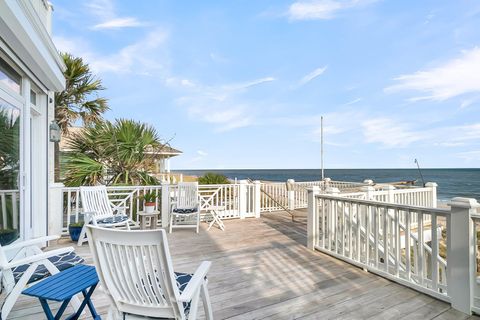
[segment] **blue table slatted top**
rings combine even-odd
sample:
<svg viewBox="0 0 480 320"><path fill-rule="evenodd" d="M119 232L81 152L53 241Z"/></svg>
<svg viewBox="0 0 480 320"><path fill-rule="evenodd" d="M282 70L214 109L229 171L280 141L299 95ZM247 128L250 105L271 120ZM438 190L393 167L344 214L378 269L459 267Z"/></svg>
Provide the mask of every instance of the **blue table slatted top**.
<svg viewBox="0 0 480 320"><path fill-rule="evenodd" d="M99 279L94 266L89 266L81 264L49 277L42 281L23 291L23 294L44 299L56 301L63 301L70 298L76 294L98 283Z"/></svg>

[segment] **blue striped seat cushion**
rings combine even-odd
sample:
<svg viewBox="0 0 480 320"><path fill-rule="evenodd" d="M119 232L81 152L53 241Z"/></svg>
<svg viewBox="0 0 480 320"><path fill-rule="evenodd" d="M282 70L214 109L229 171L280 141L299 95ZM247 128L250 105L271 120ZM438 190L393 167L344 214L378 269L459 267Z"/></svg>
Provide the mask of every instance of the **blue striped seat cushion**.
<svg viewBox="0 0 480 320"><path fill-rule="evenodd" d="M48 258L60 271L62 271L79 264L83 263L84 259L76 254L73 250L70 252ZM50 275L49 271L48 271L44 265L39 265L32 276L29 280L28 283L34 282L42 279ZM22 276L31 264L25 264L16 267L12 269L13 274L15 283L19 281Z"/></svg>
<svg viewBox="0 0 480 320"><path fill-rule="evenodd" d="M99 224L114 224L124 222L128 220L129 218L128 216L124 215L114 215L114 216L102 219L96 221L98 225Z"/></svg>
<svg viewBox="0 0 480 320"><path fill-rule="evenodd" d="M178 286L181 295L183 291L186 287L189 281L190 281L193 276L193 274L182 273L178 272L174 272L177 286ZM186 302L183 303L185 315L188 316L190 310L191 304L191 302L185 303Z"/></svg>
<svg viewBox="0 0 480 320"><path fill-rule="evenodd" d="M173 209L174 214L175 213L182 214L189 214L197 212L197 208L191 208L187 209Z"/></svg>

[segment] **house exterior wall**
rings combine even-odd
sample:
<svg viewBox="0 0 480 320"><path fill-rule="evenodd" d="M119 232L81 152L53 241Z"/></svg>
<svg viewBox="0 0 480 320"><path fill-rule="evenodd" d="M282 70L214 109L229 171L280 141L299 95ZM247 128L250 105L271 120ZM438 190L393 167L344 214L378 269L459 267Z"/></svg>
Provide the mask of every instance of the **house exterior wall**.
<svg viewBox="0 0 480 320"><path fill-rule="evenodd" d="M54 92L63 90L65 86L63 74L64 65L51 39L51 18L52 8L49 2L42 0L0 0L0 58L21 77L21 88L19 92L14 92L0 80L0 102L10 101L15 105L15 109L20 115L20 135L19 139L20 163L18 174L18 211L20 219L19 224L19 237L25 239L46 235L48 222L49 188L53 181L53 164L54 144L49 142L49 124L53 120L54 110ZM31 98L32 93L35 98Z"/></svg>

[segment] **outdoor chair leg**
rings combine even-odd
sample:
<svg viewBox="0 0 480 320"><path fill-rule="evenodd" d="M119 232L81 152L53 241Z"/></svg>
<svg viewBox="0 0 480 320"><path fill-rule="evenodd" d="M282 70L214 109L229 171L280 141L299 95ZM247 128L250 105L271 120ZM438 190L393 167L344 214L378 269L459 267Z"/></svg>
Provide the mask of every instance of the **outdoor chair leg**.
<svg viewBox="0 0 480 320"><path fill-rule="evenodd" d="M28 281L36 269L36 264L34 267L30 266L17 283L11 292L7 294L1 309L1 319L7 319L9 314L18 298L25 287Z"/></svg>
<svg viewBox="0 0 480 320"><path fill-rule="evenodd" d="M199 233L200 217L200 212L198 212L197 215L197 220L196 231L197 235Z"/></svg>
<svg viewBox="0 0 480 320"><path fill-rule="evenodd" d="M174 215L172 214L174 213L170 214L170 218L169 229L169 233L172 233L173 217Z"/></svg>
<svg viewBox="0 0 480 320"><path fill-rule="evenodd" d="M86 222L82 228L77 244L77 246L82 246L83 242L85 242L86 230L87 223Z"/></svg>
<svg viewBox="0 0 480 320"><path fill-rule="evenodd" d="M208 286L208 280L205 280L202 286L202 299L204 310L205 316L207 320L213 320L213 315L211 303L210 299L207 284Z"/></svg>

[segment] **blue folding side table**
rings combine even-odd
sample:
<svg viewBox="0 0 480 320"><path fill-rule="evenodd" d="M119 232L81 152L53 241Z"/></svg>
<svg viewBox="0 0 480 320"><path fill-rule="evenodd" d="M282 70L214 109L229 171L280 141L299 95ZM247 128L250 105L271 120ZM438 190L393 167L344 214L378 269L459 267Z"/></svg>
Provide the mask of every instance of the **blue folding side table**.
<svg viewBox="0 0 480 320"><path fill-rule="evenodd" d="M87 304L94 320L101 320L95 309L91 300L91 296L99 281L98 276L93 266L82 265L78 265L51 276L27 289L22 292L23 294L39 298L40 301L48 320L53 320L60 319L72 297L81 292L85 297L75 314L71 315L68 319L77 319L81 316L82 312ZM56 315L54 316L48 304L47 300L63 302Z"/></svg>

